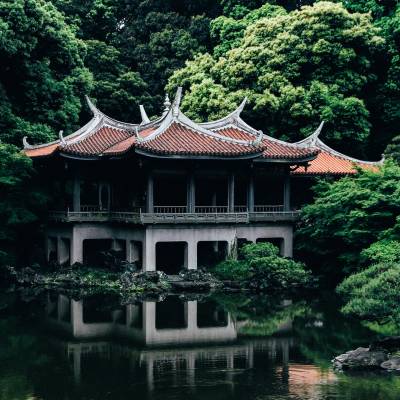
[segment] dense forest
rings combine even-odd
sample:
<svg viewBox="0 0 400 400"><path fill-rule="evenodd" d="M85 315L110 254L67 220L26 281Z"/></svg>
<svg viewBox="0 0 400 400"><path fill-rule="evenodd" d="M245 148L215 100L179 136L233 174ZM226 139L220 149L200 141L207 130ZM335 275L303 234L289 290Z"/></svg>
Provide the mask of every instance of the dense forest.
<svg viewBox="0 0 400 400"><path fill-rule="evenodd" d="M339 1L270 0L0 0L0 263L11 262L15 248L11 245L16 237L23 237L40 218L49 195L36 181L31 161L20 152L23 136L31 143L40 143L56 138L59 130L70 133L89 118L83 95L89 95L103 111L119 120L139 121L139 104L145 105L149 115L159 115L165 93L173 93L177 86L183 86L185 91L182 107L194 119L217 118L234 109L245 95L250 100L244 116L252 125L275 137L291 141L299 140L314 130L321 120L325 121L324 140L339 150L358 157L379 159L384 151L392 159L378 175L370 172L360 173L356 179L346 178L338 182L321 182L316 188L316 202L304 210L298 237L301 251L315 253L316 243L318 255L343 265L339 275L347 276L369 263L388 263L379 256L398 252L400 195L399 186L400 130L400 6L397 0L347 0ZM326 265L326 273L332 272L334 266ZM308 248L311 242L302 238L313 238L313 248Z"/></svg>

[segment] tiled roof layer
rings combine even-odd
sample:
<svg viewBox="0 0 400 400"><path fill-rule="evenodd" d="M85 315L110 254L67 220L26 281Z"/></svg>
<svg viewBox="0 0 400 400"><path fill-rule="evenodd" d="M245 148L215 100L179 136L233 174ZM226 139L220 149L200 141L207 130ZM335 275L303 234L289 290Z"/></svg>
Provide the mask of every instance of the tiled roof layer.
<svg viewBox="0 0 400 400"><path fill-rule="evenodd" d="M158 154L197 155L233 156L261 153L262 149L261 145L245 145L224 140L205 134L196 132L182 124L174 122L161 134L152 139L144 142L138 142L136 147L143 150Z"/></svg>
<svg viewBox="0 0 400 400"><path fill-rule="evenodd" d="M329 153L325 150L321 150L316 159L312 160L307 168L302 166L291 173L294 175L342 175L355 174L356 172L355 165L364 169L376 170L378 166L373 164L360 162L355 162L351 160Z"/></svg>
<svg viewBox="0 0 400 400"><path fill-rule="evenodd" d="M120 142L125 140L131 137L133 135L131 133L125 130L119 129L103 126L94 133L75 143L68 144L62 148L63 152L83 155L94 156L101 154L106 150Z"/></svg>

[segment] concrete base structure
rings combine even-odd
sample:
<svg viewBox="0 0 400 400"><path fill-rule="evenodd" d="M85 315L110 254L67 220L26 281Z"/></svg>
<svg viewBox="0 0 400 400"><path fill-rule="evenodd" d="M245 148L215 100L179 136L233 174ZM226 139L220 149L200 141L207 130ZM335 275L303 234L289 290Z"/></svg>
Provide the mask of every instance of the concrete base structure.
<svg viewBox="0 0 400 400"><path fill-rule="evenodd" d="M238 239L250 242L255 242L261 240L280 239L281 247L281 255L285 257L293 257L293 227L291 223L286 224L268 223L263 224L207 225L164 225L128 226L121 226L109 224L87 223L61 224L48 227L46 248L48 257L55 252L57 261L61 263L84 263L84 240L110 240L114 249L126 248L126 259L131 262L142 259L142 267L144 271L156 271L156 243L185 243L184 268L197 269L198 265L198 242L226 242L228 246L228 255L235 257ZM125 242L125 246L120 245Z"/></svg>

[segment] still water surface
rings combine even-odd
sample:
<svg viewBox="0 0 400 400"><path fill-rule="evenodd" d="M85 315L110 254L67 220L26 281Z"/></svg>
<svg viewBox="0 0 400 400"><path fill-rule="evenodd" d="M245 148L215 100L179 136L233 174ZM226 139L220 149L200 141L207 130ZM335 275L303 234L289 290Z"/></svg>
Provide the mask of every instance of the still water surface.
<svg viewBox="0 0 400 400"><path fill-rule="evenodd" d="M343 318L336 310L338 306L331 300L288 300L259 297L224 295L186 299L169 297L163 301L147 301L124 304L117 298L106 296L93 296L81 300L50 292L35 293L23 291L12 291L2 295L0 302L0 400L145 399L189 399L326 400L330 399L361 400L385 400L400 399L400 377L388 374L369 374L347 375L333 373L329 360L335 355L360 345L365 345L376 335L358 322Z"/></svg>

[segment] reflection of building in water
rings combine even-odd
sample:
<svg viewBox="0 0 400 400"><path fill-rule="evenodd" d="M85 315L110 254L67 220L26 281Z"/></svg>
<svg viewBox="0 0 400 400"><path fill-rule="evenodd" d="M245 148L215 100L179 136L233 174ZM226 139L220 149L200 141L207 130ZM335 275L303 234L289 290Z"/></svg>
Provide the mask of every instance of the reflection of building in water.
<svg viewBox="0 0 400 400"><path fill-rule="evenodd" d="M162 302L146 301L140 304L132 304L113 309L102 309L97 307L98 302L87 300L76 301L59 294L57 299L48 298L47 311L49 325L70 335L74 340L65 342L65 348L74 371L74 376L77 383L82 380L94 359L107 360L107 366L111 367L122 360L136 379L141 374L148 390L153 390L159 377L166 373L173 374L180 384L190 387L194 387L199 374L207 370L218 370L223 376L219 377L220 381L232 387L238 373L252 369L254 365L255 352L262 353L266 359L280 360L281 365L287 366L289 362L289 350L293 345L293 338L273 338L247 341L237 340L237 325L228 313L219 310L213 302L181 301L172 297ZM127 339L146 345L141 349L119 344L115 341L106 339ZM282 380L287 374L287 367L283 367ZM288 325L282 326L286 332Z"/></svg>
<svg viewBox="0 0 400 400"><path fill-rule="evenodd" d="M182 302L175 298L171 298L163 302L147 301L136 304L131 304L112 310L99 308L97 302L91 304L90 300L71 300L62 295L58 295L58 299L54 302L49 298L47 309L50 322L56 322L57 327L70 334L76 339L87 339L113 337L128 339L148 345L189 344L232 341L237 338L236 328L232 319L226 312L218 310L215 304L210 302L202 303L195 301Z"/></svg>

